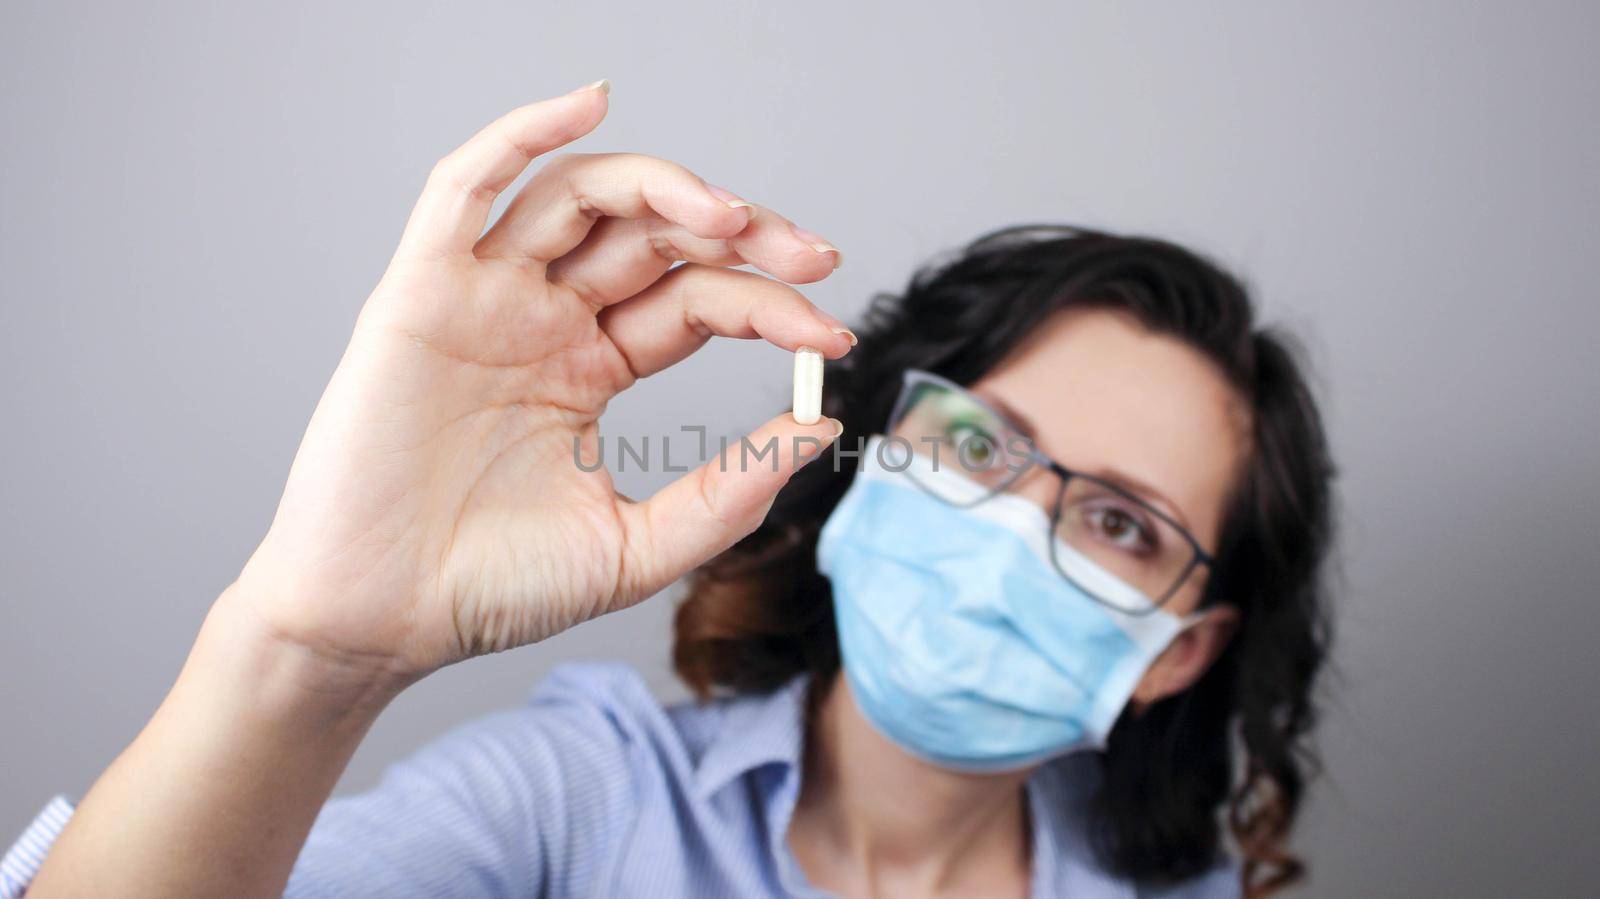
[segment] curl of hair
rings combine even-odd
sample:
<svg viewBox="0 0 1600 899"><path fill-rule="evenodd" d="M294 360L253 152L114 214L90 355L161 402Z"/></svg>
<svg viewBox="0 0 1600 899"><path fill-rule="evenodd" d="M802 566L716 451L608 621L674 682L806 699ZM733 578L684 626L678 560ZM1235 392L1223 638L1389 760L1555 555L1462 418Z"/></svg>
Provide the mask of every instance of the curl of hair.
<svg viewBox="0 0 1600 899"><path fill-rule="evenodd" d="M1249 294L1234 277L1192 252L1169 242L1057 225L1021 225L993 231L916 270L904 292L874 296L851 354L827 365L825 413L844 422L846 433L869 434L883 427L907 367L928 370L971 385L1024 343L1046 318L1069 308L1098 308L1131 314L1149 330L1179 339L1215 363L1249 412L1250 450L1244 471L1231 487L1214 567L1200 606L1226 601L1240 610L1239 628L1215 664L1188 690L1118 719L1101 759L1103 775L1091 804L1096 850L1110 869L1141 883L1162 884L1197 874L1218 861L1225 823L1237 847L1246 896L1261 897L1304 878L1305 866L1286 846L1308 779L1317 769L1308 738L1315 721L1314 687L1331 642L1324 568L1334 534L1331 484L1336 474L1314 398L1296 360L1299 348L1286 334L1256 327ZM700 695L770 691L802 672L829 684L840 665L830 588L814 562L818 533L854 475L854 460L844 456L836 467L820 460L796 473L759 529L697 571L675 619L674 665L680 677Z"/></svg>

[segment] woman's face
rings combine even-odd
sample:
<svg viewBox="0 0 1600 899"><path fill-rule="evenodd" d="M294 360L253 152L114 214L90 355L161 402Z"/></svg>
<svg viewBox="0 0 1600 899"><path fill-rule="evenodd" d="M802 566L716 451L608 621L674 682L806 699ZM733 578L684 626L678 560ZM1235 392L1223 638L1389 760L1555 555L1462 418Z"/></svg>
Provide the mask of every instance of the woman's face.
<svg viewBox="0 0 1600 899"><path fill-rule="evenodd" d="M1248 457L1249 418L1232 389L1208 359L1176 338L1152 333L1129 314L1105 310L1069 310L1048 321L1042 331L971 388L1026 429L1039 449L1068 468L1099 476L1137 494L1181 524L1207 552L1215 552L1228 496ZM1145 704L1183 689L1197 679L1221 651L1237 620L1236 610L1223 605L1182 635L1151 668L1133 698ZM1028 471L1011 489L1049 509L1059 488L1059 479L1045 468ZM1167 602L1165 609L1180 616L1197 608L1208 571L1199 565Z"/></svg>

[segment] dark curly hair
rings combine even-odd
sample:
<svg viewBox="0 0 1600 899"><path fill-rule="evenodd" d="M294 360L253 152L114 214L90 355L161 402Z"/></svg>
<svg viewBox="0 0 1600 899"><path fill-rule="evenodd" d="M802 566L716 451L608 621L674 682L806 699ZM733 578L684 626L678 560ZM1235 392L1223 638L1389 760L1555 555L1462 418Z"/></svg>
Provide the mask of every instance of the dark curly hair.
<svg viewBox="0 0 1600 899"><path fill-rule="evenodd" d="M1244 474L1231 490L1213 570L1200 605L1226 601L1240 610L1239 629L1217 661L1192 688L1118 720L1108 740L1093 812L1096 845L1106 866L1141 883L1171 882L1201 872L1219 858L1225 819L1238 848L1246 895L1263 896L1303 878L1304 865L1285 845L1316 760L1306 742L1316 716L1312 692L1330 642L1324 569L1333 535L1331 483L1335 474L1316 404L1297 364L1295 341L1275 330L1256 328L1251 300L1239 280L1189 250L1165 241L1055 225L1020 225L993 231L917 270L902 295L877 294L866 315L857 349L828 367L825 413L844 422L847 433L866 434L882 429L906 368L917 367L969 385L990 371L1052 315L1068 308L1102 308L1132 313L1149 330L1181 339L1215 363L1251 412L1251 454ZM855 462L845 455L838 465L814 464L796 473L759 529L697 571L675 619L674 663L680 677L699 694L769 691L797 674L811 673L815 684L830 684L840 665L829 583L816 569L815 552L819 529L848 486Z"/></svg>

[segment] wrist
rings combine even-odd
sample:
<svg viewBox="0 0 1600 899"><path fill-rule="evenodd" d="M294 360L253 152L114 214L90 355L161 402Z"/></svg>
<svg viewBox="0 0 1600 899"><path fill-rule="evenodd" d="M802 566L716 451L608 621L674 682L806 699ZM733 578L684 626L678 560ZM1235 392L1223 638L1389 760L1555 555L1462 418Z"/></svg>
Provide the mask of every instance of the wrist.
<svg viewBox="0 0 1600 899"><path fill-rule="evenodd" d="M225 589L207 615L181 680L195 675L210 688L232 694L234 701L243 701L253 718L293 720L297 727L333 732L363 731L399 693L417 679L416 673L400 670L389 658L346 651L294 635L272 622L262 611L263 603L239 580Z"/></svg>

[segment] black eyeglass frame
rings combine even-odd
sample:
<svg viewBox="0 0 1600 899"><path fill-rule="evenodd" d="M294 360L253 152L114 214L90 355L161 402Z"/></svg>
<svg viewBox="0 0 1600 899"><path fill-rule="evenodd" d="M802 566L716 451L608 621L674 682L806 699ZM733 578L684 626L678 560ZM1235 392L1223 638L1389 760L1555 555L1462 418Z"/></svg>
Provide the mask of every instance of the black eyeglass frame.
<svg viewBox="0 0 1600 899"><path fill-rule="evenodd" d="M957 503L938 495L923 485L907 472L908 478L926 493L942 503L958 508L969 508L980 504L1007 490L1028 471L1039 465L1055 474L1060 483L1050 514L1049 542L1052 565L1061 576L1103 605L1134 616L1149 614L1162 607L1184 584L1199 564L1215 570L1215 558L1176 520L1126 488L1093 475L1069 468L1039 450L1032 438L1007 415L964 387L942 376L921 369L909 368L904 371L902 387L889 416L886 430L892 430L900 421L919 384L930 384L957 392L1001 421L1013 432L1024 436L1028 443L1027 461L990 492L970 503ZM1056 557L1057 535L1067 486L1072 478L1079 478L1101 486L1123 497L1167 524L1189 544L1193 554L1171 586L1147 608L1130 610L1106 601L1068 575Z"/></svg>

